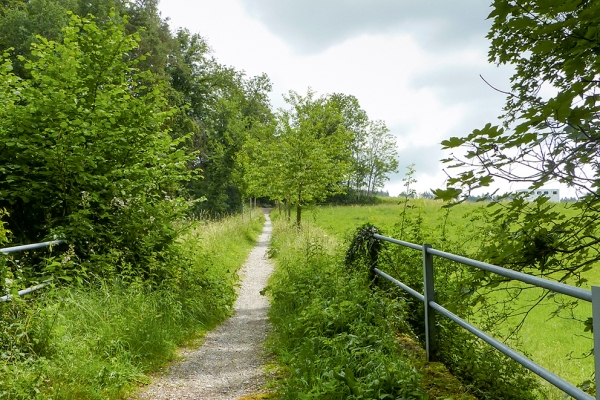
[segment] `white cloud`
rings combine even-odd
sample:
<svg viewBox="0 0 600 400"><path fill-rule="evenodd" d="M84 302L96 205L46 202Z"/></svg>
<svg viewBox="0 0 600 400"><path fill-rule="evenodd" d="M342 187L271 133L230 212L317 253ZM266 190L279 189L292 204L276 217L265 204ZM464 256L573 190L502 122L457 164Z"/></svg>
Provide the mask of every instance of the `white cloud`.
<svg viewBox="0 0 600 400"><path fill-rule="evenodd" d="M171 28L182 26L207 38L219 62L245 71L249 75L267 74L273 82L272 104L276 107L285 106L281 95L291 90L304 94L309 86L320 94L337 92L356 96L370 118L384 120L398 139L399 150L402 154L400 174L393 176L388 188L400 188L405 166L414 161L422 190L441 186L445 178L439 159L448 156L442 153L439 143L450 136L464 135L494 120L501 112L504 96L490 88L479 78L479 74L498 87L507 89L510 70L497 68L488 64L485 42L487 6L475 5L476 0L463 0L450 4L444 1L432 0L437 6L432 9L421 3L392 0L357 1L331 4L314 0L274 5L273 0L262 0L251 3L247 0L163 0L159 6L164 17L171 17ZM327 25L327 19L337 11L346 10L340 21ZM316 9L325 12L320 20L306 20ZM391 16L401 14L400 25ZM299 47L310 46L310 51L298 51ZM297 42L302 35L306 36L302 43Z"/></svg>

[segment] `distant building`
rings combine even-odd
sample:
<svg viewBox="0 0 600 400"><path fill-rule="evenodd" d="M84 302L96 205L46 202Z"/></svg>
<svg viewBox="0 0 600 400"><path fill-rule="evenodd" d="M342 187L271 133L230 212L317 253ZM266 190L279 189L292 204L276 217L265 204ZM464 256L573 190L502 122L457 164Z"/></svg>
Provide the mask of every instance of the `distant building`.
<svg viewBox="0 0 600 400"><path fill-rule="evenodd" d="M529 190L518 190L517 193L530 193L527 197L527 201L533 201L540 197L547 197L553 202L560 202L560 189L553 189L541 188L534 190L531 194Z"/></svg>

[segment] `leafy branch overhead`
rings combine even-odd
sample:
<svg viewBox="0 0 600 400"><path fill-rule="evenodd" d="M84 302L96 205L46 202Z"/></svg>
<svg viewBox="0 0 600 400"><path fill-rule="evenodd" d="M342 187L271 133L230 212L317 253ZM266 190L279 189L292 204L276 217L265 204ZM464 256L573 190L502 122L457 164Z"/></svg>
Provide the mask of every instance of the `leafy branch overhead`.
<svg viewBox="0 0 600 400"><path fill-rule="evenodd" d="M546 185L564 185L577 192L579 198L569 206L573 210L566 214L558 212L555 206L542 196L531 202L526 193L506 195L490 206L489 218L490 224L478 257L496 264L558 280L582 285L586 282L583 273L600 261L600 233L597 222L600 210L600 93L599 88L600 78L600 3L596 1L574 0L559 1L539 0L494 0L490 16L493 25L487 37L491 42L489 53L490 62L510 65L515 69L499 126L488 124L463 137L453 137L442 142L442 146L453 153L443 161L455 172L448 179L448 189L435 192L441 199L466 198L472 190L484 188L498 181L526 183L532 192ZM490 285L505 284L491 278Z"/></svg>

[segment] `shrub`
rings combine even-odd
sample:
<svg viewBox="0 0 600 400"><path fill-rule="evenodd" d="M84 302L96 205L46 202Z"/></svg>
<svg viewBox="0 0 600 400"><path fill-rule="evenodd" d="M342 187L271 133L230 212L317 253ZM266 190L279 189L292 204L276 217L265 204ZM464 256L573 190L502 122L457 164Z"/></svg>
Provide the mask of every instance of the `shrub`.
<svg viewBox="0 0 600 400"><path fill-rule="evenodd" d="M31 243L54 237L66 237L74 247L77 257L72 260L70 271L104 276L134 268L137 276L160 281L165 273L163 252L178 235L173 223L182 215L185 205L177 196L178 183L188 177L187 158L164 126L171 114L159 83L149 72L139 72L137 65L141 59L131 56L139 46L139 35L126 35L123 23L115 17L99 27L92 17L82 19L72 14L70 23L63 31L63 40L59 43L40 38L33 46L31 59L20 58L32 78L24 80L14 76L7 52L0 67L0 205L9 211L9 224L17 242ZM108 271L98 267L107 264L115 266Z"/></svg>

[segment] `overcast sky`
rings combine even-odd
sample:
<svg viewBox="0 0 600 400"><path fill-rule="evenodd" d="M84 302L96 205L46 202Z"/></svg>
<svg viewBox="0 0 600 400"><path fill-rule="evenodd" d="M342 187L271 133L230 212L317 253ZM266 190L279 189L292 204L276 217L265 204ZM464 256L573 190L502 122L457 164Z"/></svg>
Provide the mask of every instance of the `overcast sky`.
<svg viewBox="0 0 600 400"><path fill-rule="evenodd" d="M163 17L168 17L172 28L184 27L206 38L219 62L243 70L250 76L266 73L273 83L272 103L275 108L285 106L281 97L291 89L305 95L309 86L320 95L335 92L355 95L371 119L383 119L397 139L400 161L400 173L392 177L386 188L394 196L403 190L402 179L408 165L415 163L418 192L443 187L445 179L441 158L447 157L439 143L450 136L463 136L489 122L496 123L505 99L504 95L493 90L480 79L479 74L494 86L505 90L509 89L510 68L489 64L487 60L488 41L485 37L491 24L485 19L491 10L487 1L474 0L242 0L162 0L159 7Z"/></svg>

